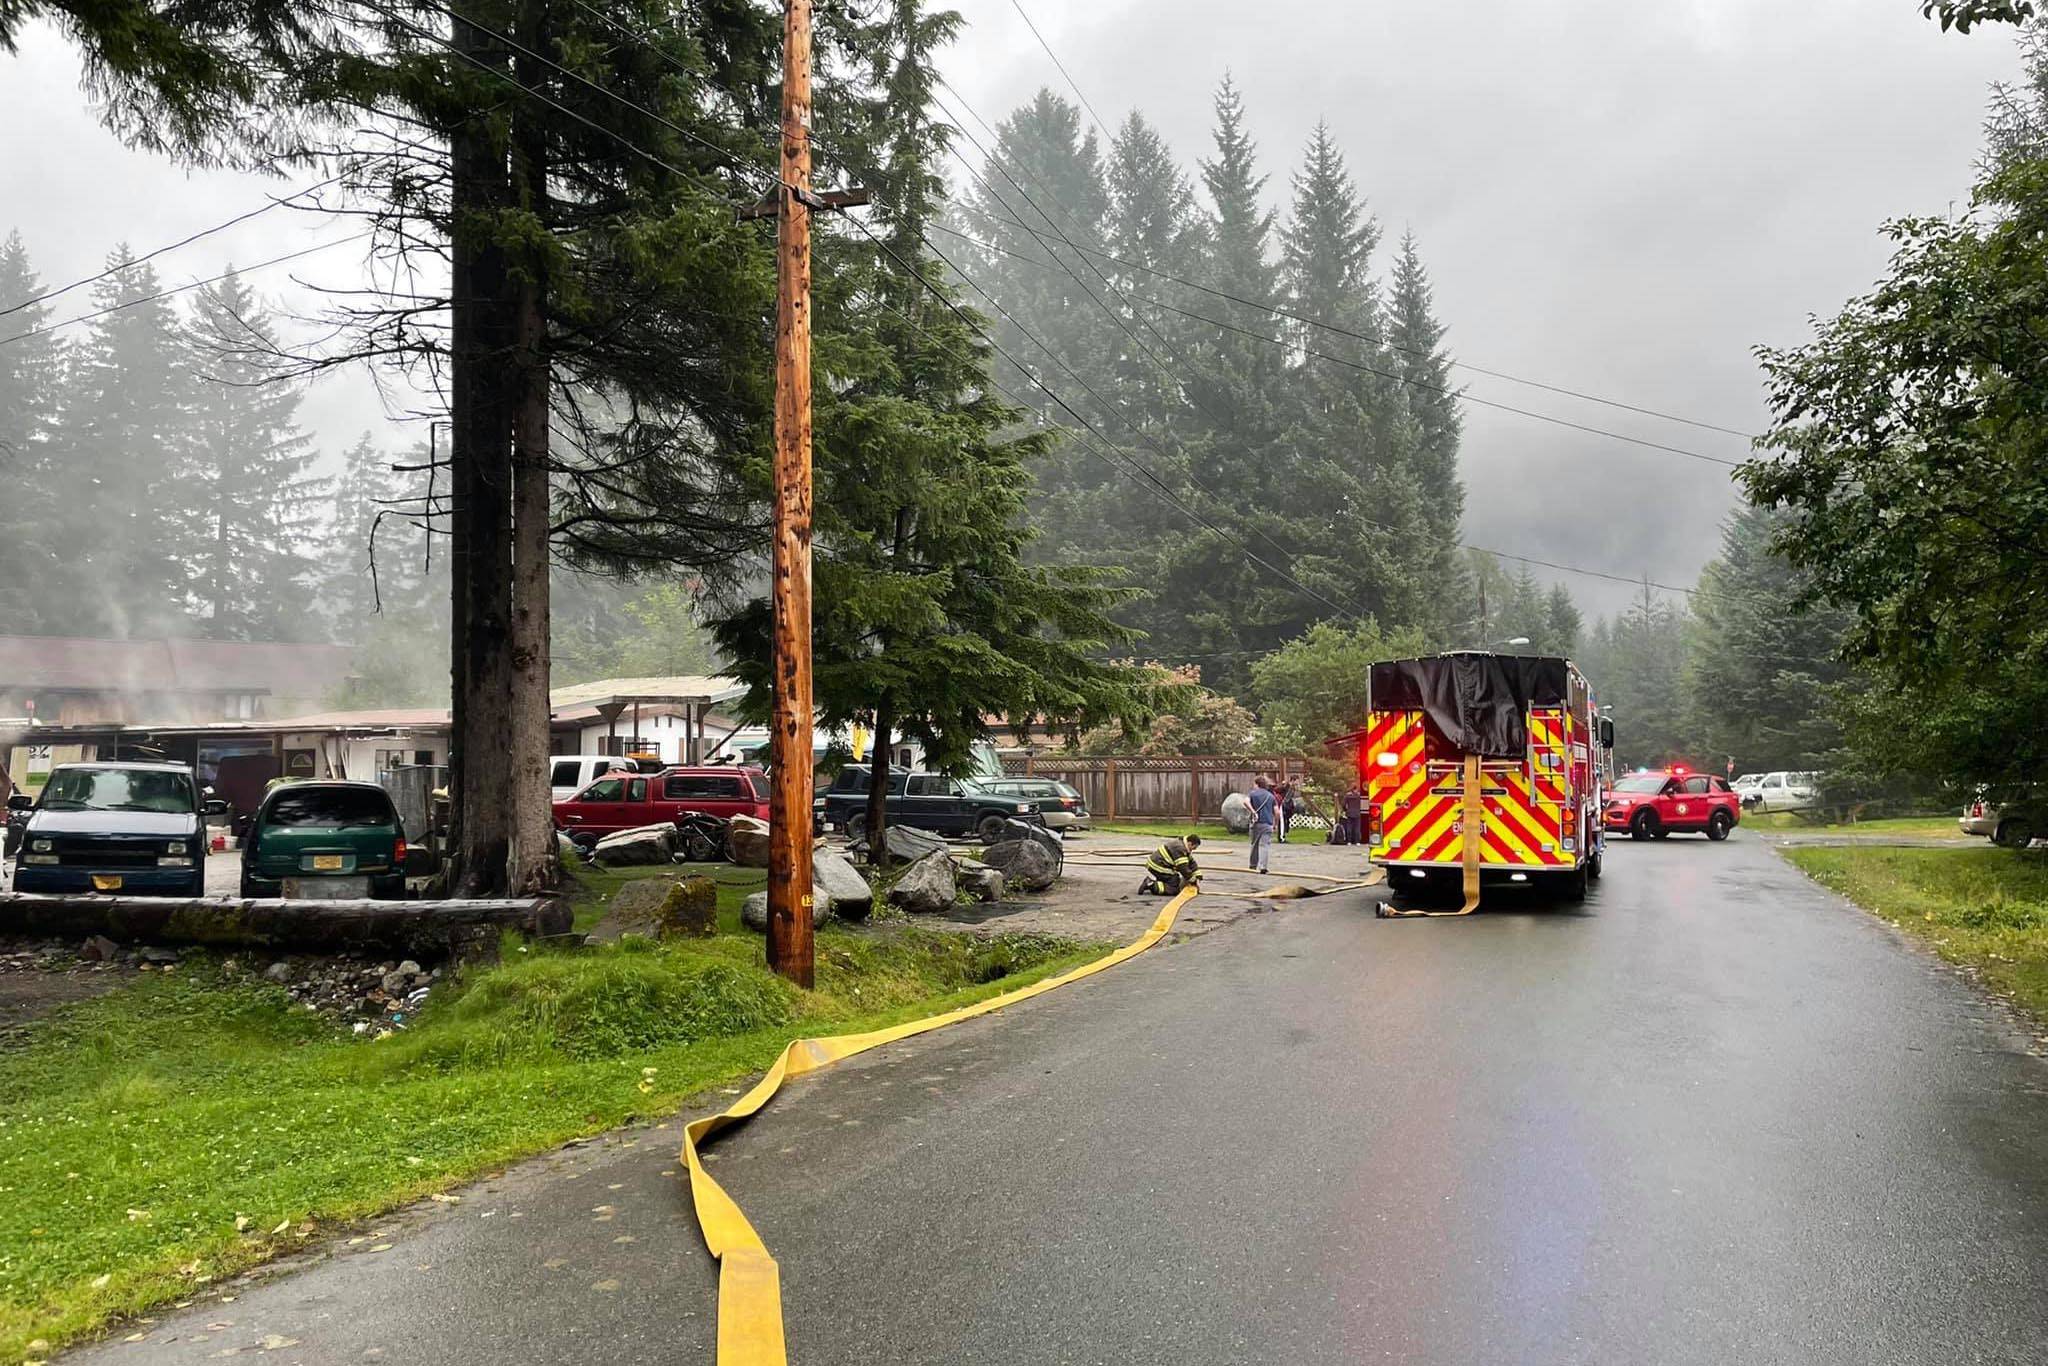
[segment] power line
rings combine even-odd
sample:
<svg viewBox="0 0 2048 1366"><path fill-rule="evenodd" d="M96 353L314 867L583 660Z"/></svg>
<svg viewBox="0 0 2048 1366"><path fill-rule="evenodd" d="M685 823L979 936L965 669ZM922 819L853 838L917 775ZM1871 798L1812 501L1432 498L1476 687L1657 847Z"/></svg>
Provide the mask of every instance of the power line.
<svg viewBox="0 0 2048 1366"><path fill-rule="evenodd" d="M1449 363L1472 373L1702 429L1719 432L1749 440L1754 434L1717 424L1644 407L1545 382L1532 380L1453 359ZM1183 285L1217 295L1249 307L1260 308L1286 318L1360 340L1373 341L1410 354L1427 354L1359 334L1314 318L1237 297L1096 251L1100 255L1116 264L1161 276ZM1092 118L1103 137L1113 142L1115 136L1108 121L1102 118L1018 0L1010 1L1063 79ZM988 130L990 126L976 114L975 118ZM1029 228L1013 222L1012 226L1030 232ZM1093 249L1077 246L1077 250L1089 251Z"/></svg>
<svg viewBox="0 0 2048 1366"><path fill-rule="evenodd" d="M0 345L7 345L126 309L218 283L236 275L246 274L289 262L334 247L362 240L373 234L367 230L347 237L336 239L241 267L235 267L212 277L160 290L154 293L44 325L1 339Z"/></svg>
<svg viewBox="0 0 2048 1366"><path fill-rule="evenodd" d="M972 333L999 355L1008 361L1050 399L1106 447L1115 450L1098 428L1048 385L1020 363L987 332L977 320L911 264L905 261L887 242L858 220L849 216L845 219L886 255L911 279L915 281L965 324ZM1256 563L1267 569L1305 595L1311 597L1345 616L1356 616L1344 608L1304 585L1259 556L1240 540L1186 505L1172 489L1139 462L1131 461L1130 466L1141 474L1179 508L1215 534L1241 549ZM577 114L542 92L526 85L509 75L479 64L480 68L487 71L528 96L574 117L654 164L679 176L688 176L684 171L620 133ZM1538 564L1568 572L1581 573L1618 582L1625 582L1632 585L1646 583L1650 586L1699 597L1703 590L1679 588L1633 577L1612 574L1497 552L1454 541L1449 544L1534 564ZM695 137L662 115L631 99L599 85L588 78L552 62L547 62L568 77L659 123L687 136ZM952 269L972 286L973 282L920 231L920 240ZM743 169L749 169L736 155L701 138L694 138ZM451 41L414 27L411 31L454 51ZM485 35L498 38L515 47L520 46L486 26L465 20ZM923 335L930 336L929 332L898 310L893 309ZM1392 524L1366 519L1394 530L1404 530ZM1054 354L1041 343L1037 343L1049 355ZM1001 305L991 298L990 302L1000 310ZM975 289L986 297L990 297L976 285ZM442 13L453 13L443 9Z"/></svg>
<svg viewBox="0 0 2048 1366"><path fill-rule="evenodd" d="M1041 381L1005 350L975 322L910 264L906 262L884 241L856 219L849 219L857 229L891 258L901 268L967 323L984 342L1000 354L1023 375L1045 392L1050 399L1073 417L1086 425L1099 436L1099 432L1061 397ZM1162 493L1216 534L1223 537L1238 548L1249 558L1292 585L1305 595L1323 604L1345 617L1355 619L1363 614L1354 608L1348 609L1296 580L1285 570L1260 556L1241 540L1224 531L1213 522L1182 503L1173 489L1146 467L1126 454L1122 457ZM1074 382L1078 384L1106 411L1115 411L1109 403L1066 364L1053 350L1031 333L991 295L968 277L957 265L945 256L923 231L920 227L917 233L921 242L933 252L971 286L1042 352L1064 371ZM674 62L673 57L647 42L646 37L621 21L614 20L584 6L587 11L597 15L615 27L634 36L648 46L649 50L669 61ZM1261 530L1254 528L1253 533L1269 543L1285 559L1287 552ZM1079 277L1069 270L1069 275L1088 292L1091 299L1115 316L1113 310L1108 310ZM623 97L612 93L612 97L639 109L651 117L658 119L662 117ZM1138 426L1127 418L1123 418L1124 423L1147 444L1152 444ZM1215 492L1189 474L1188 479L1212 498L1219 498ZM812 138L814 143L844 161L853 160ZM906 317L905 321L924 335L929 336L925 329ZM1169 461L1173 458L1170 454L1153 445L1154 450ZM1135 343L1138 339L1126 327L1125 332ZM1050 217L1045 218L1049 226L1053 226ZM490 32L479 25L480 31ZM1020 196L1025 192L1018 186ZM578 76L579 81L586 79Z"/></svg>
<svg viewBox="0 0 2048 1366"><path fill-rule="evenodd" d="M42 292L17 303L0 308L0 317L5 317L77 289L90 285L254 218L334 184L344 177L337 175L209 227L83 278Z"/></svg>
<svg viewBox="0 0 2048 1366"><path fill-rule="evenodd" d="M1042 390L1057 404L1075 420L1088 426L1092 432L1096 430L1091 423L1060 396L1007 353L980 325L977 321L913 266L903 260L887 242L858 220L849 216L846 220L865 236L920 285L951 311L988 345L1000 354ZM505 35L499 33L487 26L471 20L463 20L480 32L504 42L518 50L526 52L572 79L653 120L699 141L728 158L737 161L733 154L701 138L696 138L666 117L627 97L610 90L583 76L524 48ZM1240 540L1182 503L1172 489L1148 471L1144 472L1163 494L1218 535L1235 545L1251 559L1303 593L1335 611L1341 616L1355 618L1356 614L1296 580L1284 571L1258 555ZM546 95L501 72L494 73L531 97L578 118L591 127L652 162L680 176L686 174L656 154L640 146L623 134L576 114ZM412 31L462 55L467 55L454 48L451 42L408 24ZM944 261L944 255L920 232L920 239ZM480 69L491 70L488 66L476 62ZM403 19L397 19L402 24L406 23ZM1046 350L1040 342L1040 349ZM437 9L442 9L437 5L432 5ZM776 179L775 184L783 183ZM1097 402L1103 401L1097 396ZM1047 350L1047 355L1054 354Z"/></svg>
<svg viewBox="0 0 2048 1366"><path fill-rule="evenodd" d="M1112 136L1109 123L1100 116L1023 7L1019 0L1010 0L1013 7L1072 91L1088 111L1105 137Z"/></svg>

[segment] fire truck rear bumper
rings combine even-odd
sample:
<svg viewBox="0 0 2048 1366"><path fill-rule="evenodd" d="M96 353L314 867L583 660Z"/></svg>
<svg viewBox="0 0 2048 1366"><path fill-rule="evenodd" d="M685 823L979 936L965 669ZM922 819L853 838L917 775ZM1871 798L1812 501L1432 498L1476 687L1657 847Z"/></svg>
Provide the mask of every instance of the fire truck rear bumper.
<svg viewBox="0 0 2048 1366"><path fill-rule="evenodd" d="M1428 881L1455 882L1462 878L1463 866L1457 862L1422 863L1375 859L1374 864L1386 870L1389 888L1398 888L1405 883L1420 885ZM1508 865L1488 864L1481 867L1480 874L1482 887L1539 884L1550 878L1569 875L1577 871L1578 863L1554 865Z"/></svg>

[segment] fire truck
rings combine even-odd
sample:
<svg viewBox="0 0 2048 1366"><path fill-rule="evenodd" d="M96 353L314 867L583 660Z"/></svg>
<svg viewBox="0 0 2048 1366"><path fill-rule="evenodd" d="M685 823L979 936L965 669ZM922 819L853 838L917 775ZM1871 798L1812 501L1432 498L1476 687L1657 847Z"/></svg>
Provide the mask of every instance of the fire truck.
<svg viewBox="0 0 2048 1366"><path fill-rule="evenodd" d="M1395 903L1381 906L1381 916L1470 914L1479 907L1482 887L1521 883L1581 899L1600 872L1604 843L1602 813L1610 775L1613 723L1600 715L1591 684L1573 664L1561 658L1458 652L1374 664L1369 671L1367 725L1358 733L1360 785L1367 801L1366 840L1371 861L1386 870ZM1462 908L1455 911L1416 908L1449 900L1462 890Z"/></svg>

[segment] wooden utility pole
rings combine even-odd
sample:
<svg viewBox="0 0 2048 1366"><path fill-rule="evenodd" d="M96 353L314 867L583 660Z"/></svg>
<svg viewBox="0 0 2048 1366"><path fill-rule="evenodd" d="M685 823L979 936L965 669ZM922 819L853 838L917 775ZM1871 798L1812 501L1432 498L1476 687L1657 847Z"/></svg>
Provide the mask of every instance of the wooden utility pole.
<svg viewBox="0 0 2048 1366"><path fill-rule="evenodd" d="M776 188L778 239L777 373L772 566L773 673L767 953L770 969L806 988L813 986L813 711L811 615L812 557L811 253L810 230L811 0L786 0L780 183Z"/></svg>

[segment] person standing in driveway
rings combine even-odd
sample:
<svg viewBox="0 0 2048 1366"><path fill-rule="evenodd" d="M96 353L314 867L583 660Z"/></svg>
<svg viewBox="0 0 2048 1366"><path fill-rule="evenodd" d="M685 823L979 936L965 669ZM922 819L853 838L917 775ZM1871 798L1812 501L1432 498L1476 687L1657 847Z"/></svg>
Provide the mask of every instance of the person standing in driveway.
<svg viewBox="0 0 2048 1366"><path fill-rule="evenodd" d="M1250 870L1263 873L1269 871L1270 851L1277 819L1277 802L1268 779L1262 775L1255 779L1253 787L1247 795L1252 809L1251 846L1249 864Z"/></svg>

